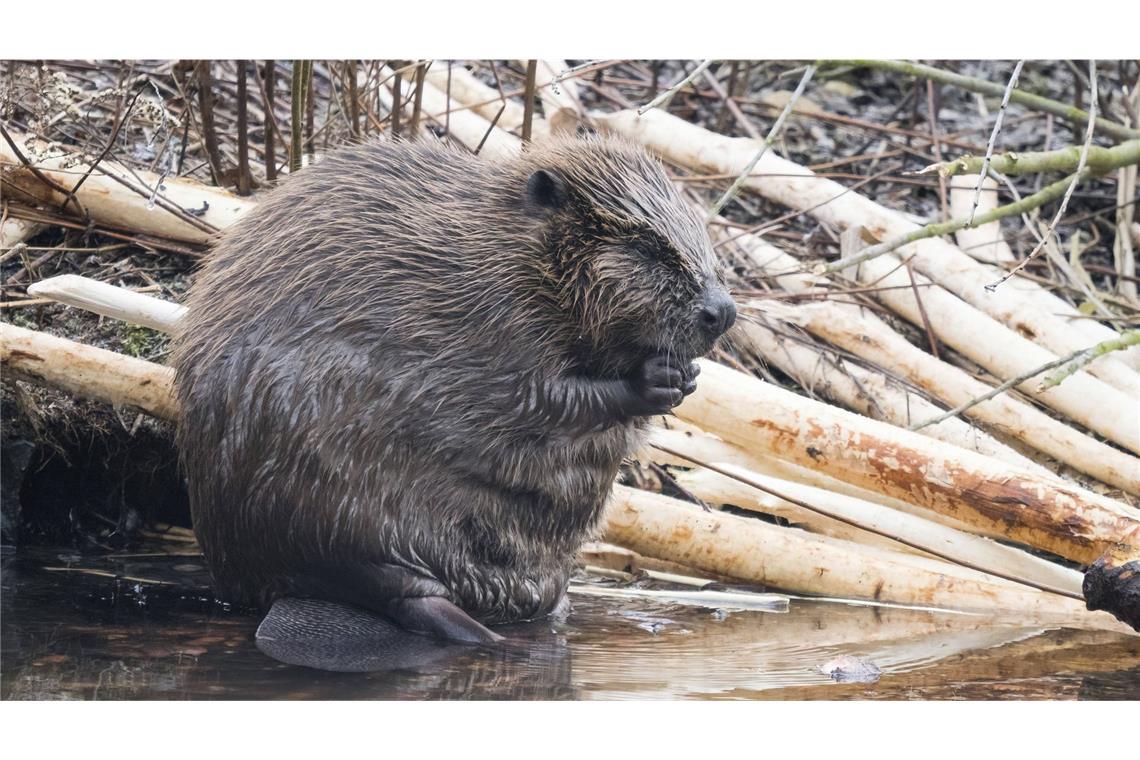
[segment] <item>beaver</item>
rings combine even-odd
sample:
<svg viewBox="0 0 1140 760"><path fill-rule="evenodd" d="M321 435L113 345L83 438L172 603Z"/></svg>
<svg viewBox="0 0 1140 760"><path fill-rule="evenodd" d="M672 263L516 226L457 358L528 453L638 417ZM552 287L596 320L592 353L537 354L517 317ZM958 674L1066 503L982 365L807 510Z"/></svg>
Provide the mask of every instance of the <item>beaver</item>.
<svg viewBox="0 0 1140 760"><path fill-rule="evenodd" d="M622 460L638 447L650 416L665 414L695 389L696 363L734 322L736 312L701 217L681 199L658 161L633 144L609 136L555 138L510 158L486 159L438 142L376 142L343 148L285 181L223 235L195 279L173 357L181 415L176 437L189 492L194 528L221 597L265 609L282 596L312 598L363 607L406 631L462 642L498 641L490 625L541 618L561 605L578 548L597 526Z"/></svg>

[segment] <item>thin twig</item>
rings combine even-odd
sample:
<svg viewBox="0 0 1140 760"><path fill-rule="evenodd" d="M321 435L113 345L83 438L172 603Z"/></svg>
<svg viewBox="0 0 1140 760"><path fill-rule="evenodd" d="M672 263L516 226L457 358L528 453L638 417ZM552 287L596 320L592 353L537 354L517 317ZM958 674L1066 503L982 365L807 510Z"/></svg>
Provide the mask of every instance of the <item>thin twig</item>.
<svg viewBox="0 0 1140 760"><path fill-rule="evenodd" d="M606 69L625 62L625 59L610 59L612 60L592 61L562 70L552 79L547 84L556 95L561 94L558 85L563 81L569 78L577 78L593 72Z"/></svg>
<svg viewBox="0 0 1140 760"><path fill-rule="evenodd" d="M360 108L357 77L357 61L346 61L345 75L347 82L349 105L349 117L351 133L354 139L359 139L361 135L360 114Z"/></svg>
<svg viewBox="0 0 1140 760"><path fill-rule="evenodd" d="M266 60L265 65L264 82L261 77L257 77L264 105L265 116L264 123L264 152L266 180L273 183L277 177L276 154L276 140L281 134L276 120L275 109L276 60ZM257 71L255 66L255 76Z"/></svg>
<svg viewBox="0 0 1140 760"><path fill-rule="evenodd" d="M927 98L927 115L932 149L938 162L942 161L942 147L937 128L937 111L934 84L929 78L926 82ZM947 221L949 214L949 207L947 194L946 179L940 176L938 183L938 192L942 221Z"/></svg>
<svg viewBox="0 0 1140 760"><path fill-rule="evenodd" d="M815 65L807 66L799 83L781 113L765 138L760 149L749 163L741 174L709 210L708 219L717 216L721 210L739 191L781 130L786 120L811 79L816 69Z"/></svg>
<svg viewBox="0 0 1140 760"><path fill-rule="evenodd" d="M534 110L535 90L535 84L537 69L537 59L530 59L527 64L524 97L524 111L521 138L524 143L530 142L532 133L532 126Z"/></svg>
<svg viewBox="0 0 1140 760"><path fill-rule="evenodd" d="M476 148L473 151L474 155L478 155L492 132L494 131L500 118L506 109L507 103L504 102L495 116L491 121L487 129Z"/></svg>
<svg viewBox="0 0 1140 760"><path fill-rule="evenodd" d="M937 424L949 418L956 417L977 405L993 398L1045 372L1063 365L1079 357L1091 349L1082 349L1020 374L1002 383L983 395L970 400L942 414L914 424L908 428L912 431L918 431L928 426Z"/></svg>
<svg viewBox="0 0 1140 760"><path fill-rule="evenodd" d="M400 85L404 83L404 68L402 68L400 63L396 63L397 69L392 82L392 137L400 137L400 116L404 110L404 106L400 91Z"/></svg>
<svg viewBox="0 0 1140 760"><path fill-rule="evenodd" d="M637 114L640 116L657 107L670 101L676 92L691 82L705 70L712 63L712 59L708 59L703 61L694 68L692 72L683 77L647 104L637 109Z"/></svg>
<svg viewBox="0 0 1140 760"><path fill-rule="evenodd" d="M237 68L237 142L238 160L237 191L239 195L248 196L252 188L252 177L250 172L249 159L247 84L247 61L239 59L235 61Z"/></svg>
<svg viewBox="0 0 1140 760"><path fill-rule="evenodd" d="M1079 161L1077 171L1067 189L1057 212L1051 221L1042 239L1030 254L1020 262L1018 266L1006 273L999 280L984 287L989 292L994 292L998 287L1020 271L1053 239L1055 227L1062 217L1077 185L1081 182L1094 132L1098 100L1096 60L1089 60L1090 75L1090 108L1086 134Z"/></svg>
<svg viewBox="0 0 1140 760"><path fill-rule="evenodd" d="M446 108L444 130L445 135L450 135L451 92L452 72L453 60L448 60L447 78L445 94L446 98L445 102Z"/></svg>
<svg viewBox="0 0 1140 760"><path fill-rule="evenodd" d="M427 70L431 63L429 62L420 66L416 69L415 88L413 102L413 112L410 127L410 139L416 139L419 132L419 126L421 118L422 108L422 98L424 87L424 82Z"/></svg>
<svg viewBox="0 0 1140 760"><path fill-rule="evenodd" d="M1015 88L1025 60L1019 60L1016 64L1006 88L987 147L986 153L984 158L975 189L971 210L968 219L972 223L979 201L984 180L987 176L990 163L998 135L999 135L1010 97Z"/></svg>
<svg viewBox="0 0 1140 760"><path fill-rule="evenodd" d="M912 261L909 257L905 263L905 268L907 272L912 290L928 340L931 350L931 354L937 359L941 359L939 352L937 340L921 297L916 278L913 269Z"/></svg>
<svg viewBox="0 0 1140 760"><path fill-rule="evenodd" d="M223 171L223 163L218 142L217 130L214 121L214 105L213 82L211 70L211 62L207 60L197 62L197 82L199 90L199 106L202 135L213 180L216 186L222 187Z"/></svg>
<svg viewBox="0 0 1140 760"><path fill-rule="evenodd" d="M291 83L291 134L290 173L298 171L302 168L304 149L304 124L312 60L293 60Z"/></svg>
<svg viewBox="0 0 1140 760"><path fill-rule="evenodd" d="M1059 370L1043 379L1039 384L1037 390L1044 391L1060 384L1070 376L1097 358L1107 353L1128 348L1140 344L1140 329L1124 330L1118 337L1104 341L1074 354Z"/></svg>

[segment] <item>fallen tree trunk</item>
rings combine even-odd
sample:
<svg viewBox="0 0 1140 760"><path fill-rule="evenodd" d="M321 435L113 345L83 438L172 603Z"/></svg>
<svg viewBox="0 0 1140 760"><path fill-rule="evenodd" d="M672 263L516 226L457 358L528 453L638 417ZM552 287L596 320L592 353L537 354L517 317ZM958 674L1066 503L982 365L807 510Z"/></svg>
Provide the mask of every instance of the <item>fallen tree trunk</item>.
<svg viewBox="0 0 1140 760"><path fill-rule="evenodd" d="M777 458L766 452L755 454L706 432L697 426L675 418L666 418L665 423L670 427L652 429L649 443L660 444L661 448L651 447L639 454L641 460L682 467L692 467L692 460L730 463L758 473L830 491L938 523L958 530L996 538L999 534L955 519L904 500L866 489L838 479L811 467L807 467ZM678 451L690 458L675 457L666 450Z"/></svg>
<svg viewBox="0 0 1140 760"><path fill-rule="evenodd" d="M130 170L112 161L104 160L94 167L77 162L74 156L55 150L52 156L41 155L51 147L25 136L9 131L20 152L40 173L60 188L71 191L79 184L75 196L85 211L93 220L110 227L196 244L209 244L218 230L225 228L254 205L253 201L236 196L220 188L206 186L192 180L179 178L162 178L150 172ZM6 141L0 140L0 173L7 192L23 193L39 202L62 207L66 202L69 211L76 212L75 206L64 193L48 185L23 163Z"/></svg>
<svg viewBox="0 0 1140 760"><path fill-rule="evenodd" d="M1028 336L1055 353L1064 355L1119 335L1112 329L1083 317L1071 305L1039 287L1003 288L996 297L984 289L1004 272L975 261L947 241L929 237L903 249L919 253L914 260L915 268L1020 335ZM833 181L822 178L802 166L767 151L745 184L764 196L840 228L864 226L880 239L889 240L915 230L919 227L899 214ZM751 139L724 137L656 109L639 117L636 111L590 114L595 125L631 137L676 163L712 173L740 174L756 154L760 142ZM1121 389L1133 391L1140 386L1140 350L1127 351L1128 367L1121 356L1090 366L1090 372Z"/></svg>
<svg viewBox="0 0 1140 760"><path fill-rule="evenodd" d="M1140 512L1060 481L995 463L988 458L813 401L712 362L703 361L699 388L674 411L678 416L752 452L763 452L809 467L814 467L842 480L913 503L1025 544L1085 564L1093 562L1113 546L1124 543L1133 556L1140 556Z"/></svg>

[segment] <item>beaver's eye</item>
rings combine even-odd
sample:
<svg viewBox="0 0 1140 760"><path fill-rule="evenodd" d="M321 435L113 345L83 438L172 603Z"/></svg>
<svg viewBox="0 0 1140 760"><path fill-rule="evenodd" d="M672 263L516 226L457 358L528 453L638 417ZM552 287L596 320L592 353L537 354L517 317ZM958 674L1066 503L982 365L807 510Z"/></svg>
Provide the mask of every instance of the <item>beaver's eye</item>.
<svg viewBox="0 0 1140 760"><path fill-rule="evenodd" d="M631 246L639 256L651 261L659 261L663 259L663 251L662 247L658 241L641 239L634 242Z"/></svg>
<svg viewBox="0 0 1140 760"><path fill-rule="evenodd" d="M680 253L664 239L655 235L644 235L635 240L631 245L637 254L645 260L672 266L680 265Z"/></svg>

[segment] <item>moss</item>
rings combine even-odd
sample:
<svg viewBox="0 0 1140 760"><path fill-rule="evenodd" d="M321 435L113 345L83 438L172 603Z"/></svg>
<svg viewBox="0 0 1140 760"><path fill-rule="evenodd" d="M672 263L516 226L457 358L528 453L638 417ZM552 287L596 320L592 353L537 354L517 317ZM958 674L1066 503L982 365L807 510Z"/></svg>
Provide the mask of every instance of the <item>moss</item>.
<svg viewBox="0 0 1140 760"><path fill-rule="evenodd" d="M151 328L135 325L123 325L121 342L124 353L136 358L150 358L161 350L166 341L166 337Z"/></svg>

